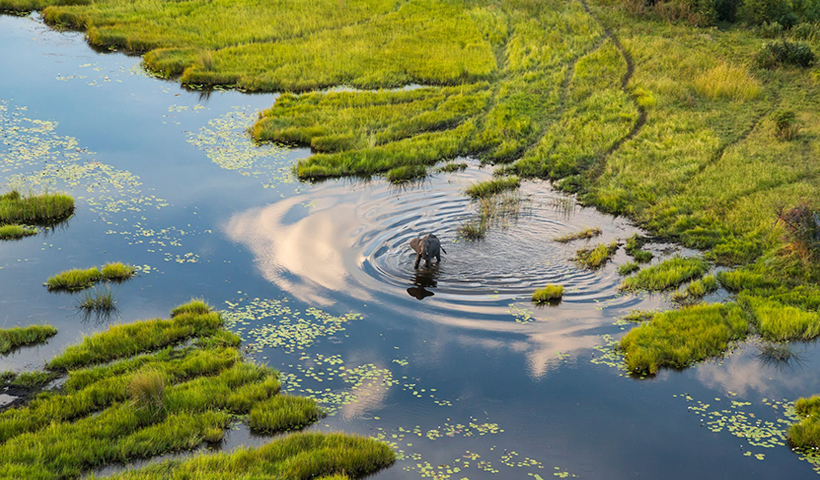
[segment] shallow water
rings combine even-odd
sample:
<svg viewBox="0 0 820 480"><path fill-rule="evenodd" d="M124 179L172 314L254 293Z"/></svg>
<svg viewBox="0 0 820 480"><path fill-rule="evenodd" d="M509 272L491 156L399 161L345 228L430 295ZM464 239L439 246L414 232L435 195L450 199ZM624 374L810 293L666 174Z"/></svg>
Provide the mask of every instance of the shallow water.
<svg viewBox="0 0 820 480"><path fill-rule="evenodd" d="M584 241L560 244L551 239L587 226L599 226L605 233L593 242L625 238L638 230L627 221L582 208L541 182L525 182L522 189L526 207L517 221L495 227L482 242L459 240L455 229L476 210L460 190L492 173L472 162L465 172L435 175L423 183L399 189L379 180L300 184L288 168L309 150L253 146L243 133L260 109L269 107L276 95L247 95L235 92L196 93L144 74L136 57L95 53L78 33L56 33L34 19L0 16L0 182L27 190L67 190L79 198L77 213L66 226L22 241L0 243L1 327L49 322L61 332L45 345L23 349L0 359L0 370L35 370L62 348L111 323L158 317L195 295L225 310L232 328L243 336L249 356L283 371L287 391L314 396L332 413L313 428L375 435L394 443L403 458L376 478L542 478L577 475L582 478L814 478L813 468L782 444L783 402L820 391L816 370L820 360L815 344L796 346L801 359L786 366L766 364L754 342L740 346L725 359L641 380L626 377L607 346L629 328L616 320L630 310L670 308L668 297L619 295L617 267L628 259L620 250L610 265L597 272L580 269L569 260ZM103 264L109 260L139 264L142 276L114 288L119 308L115 319L85 319L76 313L77 296L48 293L41 283L59 270ZM407 242L414 235L435 231L447 251L440 265L416 272ZM533 289L548 283L563 284L567 293L559 306L534 307L528 299ZM222 448L262 441L241 429L230 433ZM657 255L695 254L664 243L650 246Z"/></svg>

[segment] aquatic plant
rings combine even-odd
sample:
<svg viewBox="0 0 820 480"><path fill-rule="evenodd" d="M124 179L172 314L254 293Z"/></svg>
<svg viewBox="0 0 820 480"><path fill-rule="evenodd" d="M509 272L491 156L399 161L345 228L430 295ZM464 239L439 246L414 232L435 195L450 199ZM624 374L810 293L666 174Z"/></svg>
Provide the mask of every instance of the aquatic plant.
<svg viewBox="0 0 820 480"><path fill-rule="evenodd" d="M630 275L636 271L640 270L640 266L634 262L629 262L619 266L618 271L619 275L624 276Z"/></svg>
<svg viewBox="0 0 820 480"><path fill-rule="evenodd" d="M13 224L0 226L0 240L14 240L23 238L29 236L35 235L39 232L36 229L23 227L24 226Z"/></svg>
<svg viewBox="0 0 820 480"><path fill-rule="evenodd" d="M816 395L808 398L801 398L796 401L794 407L800 421L792 425L788 430L787 435L790 445L796 448L805 449L820 449L820 395Z"/></svg>
<svg viewBox="0 0 820 480"><path fill-rule="evenodd" d="M676 287L690 280L699 278L707 271L709 266L707 262L699 258L674 257L659 264L643 269L634 276L624 279L619 288L623 290L638 290L661 291Z"/></svg>
<svg viewBox="0 0 820 480"><path fill-rule="evenodd" d="M184 314L204 315L213 311L213 307L207 303L203 298L193 298L186 303L173 308L171 311L171 317L173 318L179 315Z"/></svg>
<svg viewBox="0 0 820 480"><path fill-rule="evenodd" d="M482 218L477 219L471 219L463 222L458 226L457 231L460 236L469 240L476 240L484 238L488 229L488 223Z"/></svg>
<svg viewBox="0 0 820 480"><path fill-rule="evenodd" d="M773 366L779 369L786 367L794 363L802 365L802 361L792 347L788 343L770 342L755 345L759 352L757 356L762 365Z"/></svg>
<svg viewBox="0 0 820 480"><path fill-rule="evenodd" d="M17 190L13 190L0 196L0 225L14 224L35 225L49 225L57 223L70 217L74 210L74 199L64 194L51 194L31 195L24 198Z"/></svg>
<svg viewBox="0 0 820 480"><path fill-rule="evenodd" d="M17 375L12 374L13 378L9 379L8 383L14 386L29 389L35 389L44 386L59 377L54 372L34 371L31 372L23 372Z"/></svg>
<svg viewBox="0 0 820 480"><path fill-rule="evenodd" d="M653 254L651 252L641 249L647 240L643 237L637 234L634 234L628 238L625 245L625 250L628 255L633 257L637 263L647 263L653 258Z"/></svg>
<svg viewBox="0 0 820 480"><path fill-rule="evenodd" d="M742 310L736 305L696 305L659 313L653 316L652 320L633 329L622 338L619 345L624 354L627 367L631 372L638 374L655 374L662 367L683 368L695 362L721 355L728 347L730 342L741 340L747 336L749 325Z"/></svg>
<svg viewBox="0 0 820 480"><path fill-rule="evenodd" d="M465 170L468 166L467 163L461 162L449 162L437 168L437 171L445 173L452 173Z"/></svg>
<svg viewBox="0 0 820 480"><path fill-rule="evenodd" d="M597 227L587 227L577 232L567 234L554 238L556 242L564 243L579 239L589 239L601 235L602 233L601 229Z"/></svg>
<svg viewBox="0 0 820 480"><path fill-rule="evenodd" d="M144 370L132 376L129 387L132 400L137 409L149 409L156 413L163 409L164 405L165 389L165 381L161 372L154 370Z"/></svg>
<svg viewBox="0 0 820 480"><path fill-rule="evenodd" d="M136 271L135 267L121 262L111 262L104 265L101 270L102 279L109 281L121 282L130 279L135 275Z"/></svg>
<svg viewBox="0 0 820 480"><path fill-rule="evenodd" d="M650 321L653 319L657 312L651 311L633 310L628 314L620 318L628 322L637 323L641 323Z"/></svg>
<svg viewBox="0 0 820 480"><path fill-rule="evenodd" d="M394 168L388 171L386 175L389 181L394 184L398 184L405 183L425 177L427 174L427 170L425 166L421 165L406 165Z"/></svg>
<svg viewBox="0 0 820 480"><path fill-rule="evenodd" d="M88 269L74 269L62 272L49 278L46 283L49 290L81 290L89 288L100 281L104 277L98 267L93 267Z"/></svg>
<svg viewBox="0 0 820 480"><path fill-rule="evenodd" d="M588 248L583 248L578 250L573 260L582 265L593 270L603 267L611 258L616 252L619 247L618 241L615 241L610 244L599 244L594 247Z"/></svg>
<svg viewBox="0 0 820 480"><path fill-rule="evenodd" d="M532 295L532 301L539 304L548 303L552 303L560 301L563 295L563 286L559 285L548 285L544 288L535 290Z"/></svg>
<svg viewBox="0 0 820 480"><path fill-rule="evenodd" d="M694 281L687 285L685 290L673 292L672 300L680 303L698 301L706 295L715 291L720 287L715 276L711 275L707 275L700 279Z"/></svg>
<svg viewBox="0 0 820 480"><path fill-rule="evenodd" d="M520 187L520 179L514 176L510 177L496 178L475 183L465 190L465 194L475 199L484 198L499 194L506 190L512 190Z"/></svg>
<svg viewBox="0 0 820 480"><path fill-rule="evenodd" d="M84 296L78 301L77 306L78 308L87 312L88 313L94 313L100 315L108 314L116 310L116 301L113 292L109 289L106 288L92 292L85 292Z"/></svg>
<svg viewBox="0 0 820 480"><path fill-rule="evenodd" d="M738 297L738 303L751 314L752 320L758 332L763 339L775 341L809 340L820 336L820 313L813 311L806 311L800 308L782 303L770 298L764 298L743 292Z"/></svg>
<svg viewBox="0 0 820 480"><path fill-rule="evenodd" d="M50 326L40 326L35 325L26 327L16 327L9 329L0 329L0 354L5 354L19 347L45 342L49 338L53 336L57 333L57 329Z"/></svg>
<svg viewBox="0 0 820 480"><path fill-rule="evenodd" d="M277 432L298 429L310 424L317 420L321 414L321 410L313 399L286 395L277 395L264 402L257 403L251 410L249 416L249 427L256 432Z"/></svg>

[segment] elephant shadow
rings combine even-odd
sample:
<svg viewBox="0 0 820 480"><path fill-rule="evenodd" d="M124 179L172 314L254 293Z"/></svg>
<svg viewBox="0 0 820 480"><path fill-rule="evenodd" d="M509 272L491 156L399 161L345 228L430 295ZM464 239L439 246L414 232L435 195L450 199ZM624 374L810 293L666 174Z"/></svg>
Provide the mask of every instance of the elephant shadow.
<svg viewBox="0 0 820 480"><path fill-rule="evenodd" d="M413 278L413 286L408 288L407 289L407 293L411 296L419 300L429 297L434 296L434 293L427 288L436 288L439 274L438 269L436 264L434 267L416 271Z"/></svg>

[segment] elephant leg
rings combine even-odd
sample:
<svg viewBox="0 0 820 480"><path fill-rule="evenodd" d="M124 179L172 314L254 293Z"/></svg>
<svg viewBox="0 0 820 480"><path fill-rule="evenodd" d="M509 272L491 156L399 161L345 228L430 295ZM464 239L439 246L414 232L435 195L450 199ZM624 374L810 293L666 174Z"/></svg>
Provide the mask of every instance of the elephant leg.
<svg viewBox="0 0 820 480"><path fill-rule="evenodd" d="M417 255L414 267L416 269L420 268L419 267L420 262L421 258L421 253L417 254Z"/></svg>
<svg viewBox="0 0 820 480"><path fill-rule="evenodd" d="M436 259L437 263L440 263L441 259L440 253L437 253L436 255Z"/></svg>

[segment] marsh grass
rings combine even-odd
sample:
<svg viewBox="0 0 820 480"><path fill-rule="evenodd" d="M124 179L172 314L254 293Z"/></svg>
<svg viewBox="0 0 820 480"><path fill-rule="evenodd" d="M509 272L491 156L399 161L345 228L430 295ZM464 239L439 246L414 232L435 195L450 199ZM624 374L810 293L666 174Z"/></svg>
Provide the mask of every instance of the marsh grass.
<svg viewBox="0 0 820 480"><path fill-rule="evenodd" d="M116 301L113 293L109 288L95 290L92 292L85 292L78 302L77 307L85 312L102 316L109 315L116 311Z"/></svg>
<svg viewBox="0 0 820 480"><path fill-rule="evenodd" d="M802 366L804 362L792 346L786 343L772 342L764 342L756 345L758 352L757 357L760 363L765 366L770 366L780 370L795 366Z"/></svg>
<svg viewBox="0 0 820 480"><path fill-rule="evenodd" d="M101 270L102 279L114 282L122 282L132 278L135 275L136 271L135 267L121 262L112 262L104 265Z"/></svg>
<svg viewBox="0 0 820 480"><path fill-rule="evenodd" d="M425 166L421 165L406 165L391 169L387 172L386 176L389 181L394 184L404 184L424 178L427 174L427 170Z"/></svg>
<svg viewBox="0 0 820 480"><path fill-rule="evenodd" d="M201 301L179 307L172 320L151 320L116 326L85 338L81 344L69 347L47 365L51 371L30 375L40 384L60 371L71 369L61 389L42 393L21 406L0 411L0 476L7 478L78 478L105 466L195 449L205 442L220 442L232 422L247 421L256 432L275 433L309 425L321 414L314 400L295 397L278 397L281 386L276 371L243 361L236 336L221 328L221 319ZM122 473L118 478L158 478L167 474L200 477L249 476L305 479L336 474L364 476L390 465L396 457L390 447L378 441L339 434L296 434L272 442L259 449L243 449L228 454L200 455ZM203 340L178 347L172 346L194 335ZM14 374L3 375L4 382L13 381Z"/></svg>
<svg viewBox="0 0 820 480"><path fill-rule="evenodd" d="M624 353L627 367L631 372L638 374L655 374L662 367L685 368L698 361L721 355L728 347L730 342L744 339L748 333L749 325L742 310L736 305L717 305L696 305L655 314L650 322L642 324L626 334L620 342L620 347Z"/></svg>
<svg viewBox="0 0 820 480"><path fill-rule="evenodd" d="M801 449L814 450L820 449L820 395L816 395L811 397L798 399L795 403L795 408L799 421L790 426L787 433L789 444L793 447Z"/></svg>
<svg viewBox="0 0 820 480"><path fill-rule="evenodd" d="M715 291L719 288L719 284L715 276L711 275L707 275L700 279L689 283L684 290L674 292L672 296L672 300L679 303L689 303L699 301L706 295Z"/></svg>
<svg viewBox="0 0 820 480"><path fill-rule="evenodd" d="M323 414L313 399L301 397L296 397L285 395L278 395L257 404L251 410L249 416L249 425L252 430L258 432L280 432L302 428L316 421Z"/></svg>
<svg viewBox="0 0 820 480"><path fill-rule="evenodd" d="M792 305L787 305L770 298L762 298L743 292L738 297L739 304L749 312L757 330L763 339L777 342L797 340L810 340L820 336L820 313L813 311L807 311Z"/></svg>
<svg viewBox="0 0 820 480"><path fill-rule="evenodd" d="M620 246L616 240L610 244L599 244L594 247L588 248L583 248L578 250L573 260L583 266L590 269L595 270L604 266L614 255Z"/></svg>
<svg viewBox="0 0 820 480"><path fill-rule="evenodd" d="M624 279L619 288L627 291L645 290L657 292L677 287L685 282L699 278L708 270L710 264L699 258L674 257L659 264L643 269L634 276Z"/></svg>
<svg viewBox="0 0 820 480"><path fill-rule="evenodd" d="M633 310L628 314L620 318L626 322L638 323L642 323L651 321L658 312L651 311Z"/></svg>
<svg viewBox="0 0 820 480"><path fill-rule="evenodd" d="M503 191L500 193L479 198L475 201L478 211L475 216L461 223L457 230L460 235L469 240L477 240L483 238L491 227L509 228L517 222L521 216L531 212L531 199L523 197L518 191Z"/></svg>
<svg viewBox="0 0 820 480"><path fill-rule="evenodd" d="M171 317L173 318L179 315L185 314L202 315L210 313L213 311L213 307L201 298L193 298L188 302L171 309Z"/></svg>
<svg viewBox="0 0 820 480"><path fill-rule="evenodd" d="M457 229L457 233L464 238L468 240L478 240L484 238L489 228L487 222L482 218L477 219L472 219L462 222Z"/></svg>
<svg viewBox="0 0 820 480"><path fill-rule="evenodd" d="M747 290L776 288L782 284L776 279L769 276L743 269L739 270L725 271L717 273L717 278L723 287L732 292L738 292L742 290Z"/></svg>
<svg viewBox="0 0 820 480"><path fill-rule="evenodd" d="M563 235L555 238L554 240L557 242L564 243L580 239L588 239L593 238L602 234L601 228L596 227L587 227L579 231Z"/></svg>
<svg viewBox="0 0 820 480"><path fill-rule="evenodd" d="M62 272L49 278L46 283L49 290L64 290L73 291L86 289L91 287L103 279L103 276L99 268L93 267L88 269L74 269Z"/></svg>
<svg viewBox="0 0 820 480"><path fill-rule="evenodd" d="M36 344L45 342L49 338L53 336L57 333L57 329L50 326L39 326L35 325L26 327L16 327L9 329L0 329L0 354L6 354L13 350L23 346Z"/></svg>
<svg viewBox="0 0 820 480"><path fill-rule="evenodd" d="M36 371L31 372L23 372L16 376L10 383L15 386L21 387L27 389L32 389L41 388L57 378L58 378L58 375L52 372Z"/></svg>
<svg viewBox="0 0 820 480"><path fill-rule="evenodd" d="M625 245L625 250L628 255L633 257L637 263L647 263L652 260L653 254L646 250L642 249L647 240L643 237L637 234L634 234L628 238Z"/></svg>
<svg viewBox="0 0 820 480"><path fill-rule="evenodd" d="M453 173L465 170L468 166L468 164L463 162L449 162L437 168L437 171L444 173Z"/></svg>
<svg viewBox="0 0 820 480"><path fill-rule="evenodd" d="M563 286L559 285L548 285L544 288L535 290L532 295L532 301L537 304L557 304L561 301L563 294Z"/></svg>
<svg viewBox="0 0 820 480"><path fill-rule="evenodd" d="M16 224L31 225L41 225L46 226L55 224L65 220L72 215L74 208L74 199L64 194L50 194L32 195L25 197L15 190L0 196L0 225Z"/></svg>
<svg viewBox="0 0 820 480"><path fill-rule="evenodd" d="M37 229L29 228L14 224L0 226L0 240L17 240L28 236L32 236L38 233Z"/></svg>
<svg viewBox="0 0 820 480"><path fill-rule="evenodd" d="M484 181L478 182L472 185L465 190L465 194L474 199L478 199L490 197L501 193L507 190L512 190L520 187L520 179L513 175L512 177L496 178Z"/></svg>
<svg viewBox="0 0 820 480"><path fill-rule="evenodd" d="M640 266L634 262L629 262L619 266L618 271L619 275L623 276L627 276L636 271L640 270Z"/></svg>

